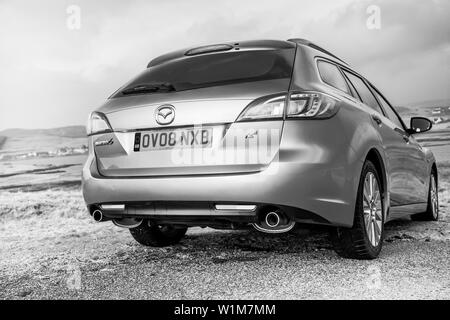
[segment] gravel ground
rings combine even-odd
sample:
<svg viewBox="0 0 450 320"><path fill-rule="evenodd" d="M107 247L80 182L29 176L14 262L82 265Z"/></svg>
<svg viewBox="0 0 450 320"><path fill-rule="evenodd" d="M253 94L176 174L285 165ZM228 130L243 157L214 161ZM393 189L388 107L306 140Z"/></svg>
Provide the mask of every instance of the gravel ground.
<svg viewBox="0 0 450 320"><path fill-rule="evenodd" d="M209 229L192 228L180 244L167 248L146 248L134 242L127 230L116 227L109 223L95 223L87 216L77 189L51 190L32 193L13 193L1 195L0 244L0 299L271 299L450 299L450 242L448 188L441 188L442 219L438 222L415 222L407 220L392 222L387 225L387 233L381 257L374 261L345 260L339 257L331 249L326 228L301 226L291 234L275 236L262 234L252 230L236 231L220 231ZM54 207L54 198L65 197L64 208Z"/></svg>

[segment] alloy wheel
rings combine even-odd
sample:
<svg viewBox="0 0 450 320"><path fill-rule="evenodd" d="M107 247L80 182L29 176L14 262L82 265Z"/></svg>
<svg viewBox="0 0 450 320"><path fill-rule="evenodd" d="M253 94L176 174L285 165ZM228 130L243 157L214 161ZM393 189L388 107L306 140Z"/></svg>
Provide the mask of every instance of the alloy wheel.
<svg viewBox="0 0 450 320"><path fill-rule="evenodd" d="M433 217L435 218L437 217L439 208L438 199L438 194L435 176L433 175L432 174L430 184L431 182L430 191L431 206Z"/></svg>
<svg viewBox="0 0 450 320"><path fill-rule="evenodd" d="M382 227L383 220L382 217L382 202L380 190L378 181L376 177L372 172L367 172L364 182L363 200L364 220L365 227L368 238L372 246L377 247L381 239L383 225Z"/></svg>

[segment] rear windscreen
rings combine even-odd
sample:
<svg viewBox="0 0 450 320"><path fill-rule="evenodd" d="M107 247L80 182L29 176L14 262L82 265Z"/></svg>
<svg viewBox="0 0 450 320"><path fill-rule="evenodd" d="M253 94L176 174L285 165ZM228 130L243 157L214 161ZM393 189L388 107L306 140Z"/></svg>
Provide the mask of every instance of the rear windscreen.
<svg viewBox="0 0 450 320"><path fill-rule="evenodd" d="M114 97L125 95L122 91L142 85L155 85L164 84L165 86L170 85L173 91L180 91L198 88L257 81L290 78L293 66L295 52L295 48L287 49L251 51L237 51L222 53L207 54L182 58L170 61L148 68L134 79L115 93Z"/></svg>

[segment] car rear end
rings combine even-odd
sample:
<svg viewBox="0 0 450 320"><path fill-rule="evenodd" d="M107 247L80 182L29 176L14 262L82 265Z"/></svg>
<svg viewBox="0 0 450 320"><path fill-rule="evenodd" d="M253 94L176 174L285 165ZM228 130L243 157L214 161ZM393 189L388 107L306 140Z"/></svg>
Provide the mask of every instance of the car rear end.
<svg viewBox="0 0 450 320"><path fill-rule="evenodd" d="M325 94L305 91L292 92L291 83L298 48L294 43L282 41L266 41L203 47L177 52L155 59L144 72L121 88L97 111L91 114L88 131L90 153L83 171L83 194L91 214L96 214L99 220L114 220L118 225L131 226L144 219L162 223L224 227L234 227L253 223L263 231L287 231L295 221L314 223L346 225L352 223L328 212L335 210L347 210L352 204L342 200L335 184L351 183L333 177L329 146L339 147L342 140L320 134L320 119L326 119L331 130L339 130L342 122L333 116L337 113L339 100ZM315 193L325 179L331 180L329 186L322 186L320 198Z"/></svg>

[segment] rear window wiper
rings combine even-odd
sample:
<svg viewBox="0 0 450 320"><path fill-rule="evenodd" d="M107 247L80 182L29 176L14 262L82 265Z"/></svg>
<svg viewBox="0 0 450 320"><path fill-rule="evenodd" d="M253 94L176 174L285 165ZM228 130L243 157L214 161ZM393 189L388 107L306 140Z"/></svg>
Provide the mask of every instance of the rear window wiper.
<svg viewBox="0 0 450 320"><path fill-rule="evenodd" d="M125 95L130 94L146 93L161 92L165 92L176 91L174 86L172 84L168 83L161 83L157 84L142 84L127 88L121 91L121 93Z"/></svg>

